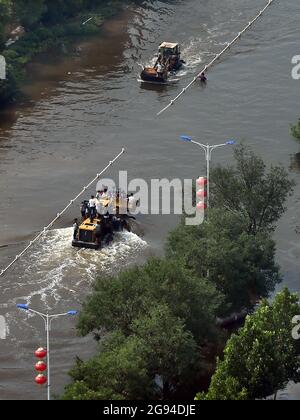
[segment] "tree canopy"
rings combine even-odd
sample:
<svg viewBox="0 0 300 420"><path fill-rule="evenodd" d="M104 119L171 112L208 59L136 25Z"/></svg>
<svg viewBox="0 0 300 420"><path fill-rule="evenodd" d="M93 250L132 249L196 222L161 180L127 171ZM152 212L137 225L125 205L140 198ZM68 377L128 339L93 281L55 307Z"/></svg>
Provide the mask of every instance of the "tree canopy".
<svg viewBox="0 0 300 420"><path fill-rule="evenodd" d="M247 232L254 235L260 232L273 232L278 221L286 210L286 201L293 191L294 181L290 180L288 172L280 165L272 165L268 171L267 167L262 158L258 157L251 149L242 144L235 149L234 154L236 165L232 166L215 168L212 172L212 195L213 206L225 210L243 217L247 226Z"/></svg>
<svg viewBox="0 0 300 420"><path fill-rule="evenodd" d="M0 0L0 54L5 57L7 65L7 80L0 80L0 106L4 105L21 94L20 86L26 75L26 65L36 55L58 45L64 39L64 43L73 36L99 33L99 28L103 19L114 14L124 6L123 0L69 0ZM11 31L21 25L25 31L21 30L22 36L15 42L6 47L6 42L9 38ZM88 16L93 18L87 26L80 23Z"/></svg>
<svg viewBox="0 0 300 420"><path fill-rule="evenodd" d="M27 29L32 29L41 23L46 24L51 24L60 22L67 18L74 16L83 11L108 3L107 1L103 0L0 0L0 8L2 3L3 3L13 11L13 18Z"/></svg>
<svg viewBox="0 0 300 420"><path fill-rule="evenodd" d="M300 142L300 118L295 126L294 124L291 128L291 133L294 138L299 142Z"/></svg>
<svg viewBox="0 0 300 420"><path fill-rule="evenodd" d="M2 50L5 39L5 27L6 25L9 21L12 15L12 4L11 0L0 0L0 51Z"/></svg>
<svg viewBox="0 0 300 420"><path fill-rule="evenodd" d="M187 395L195 386L196 378L207 375L208 365L205 361L205 352L209 346L216 345L222 339L217 332L216 319L223 301L222 295L205 279L197 278L175 260L152 258L144 266L130 268L114 277L97 279L94 285L94 291L83 306L78 323L78 329L81 334L93 333L100 344L99 353L94 359L85 363L79 361L71 374L74 382L65 392L64 398L71 399L107 398L112 399L124 398L171 399L185 391ZM106 367L114 358L116 362L114 367ZM126 358L137 358L130 364ZM138 390L139 381L144 389ZM141 378L137 372L141 368ZM97 373L93 374L93 365Z"/></svg>
<svg viewBox="0 0 300 420"><path fill-rule="evenodd" d="M271 235L282 212L293 185L281 167L275 167L268 172L263 162L251 152L242 146L237 153L238 169L216 170L237 188L228 205L222 205L223 195L217 184L221 179L215 176L214 207L210 209L204 223L199 226L186 226L184 221L170 234L167 242L165 258L151 258L146 264L127 269L114 276L97 278L93 287L93 291L84 304L78 323L78 331L83 335L93 333L100 346L97 355L87 362L78 361L71 373L73 383L65 389L63 399L162 399L191 398L207 382L215 368L216 356L221 354L225 344L225 332L218 327L217 317L231 315L233 311L253 310L258 299L267 298L281 280L280 270L275 261L276 247ZM297 380L298 361L295 344L292 340L292 317L300 311L297 299L286 290L277 296L273 304L263 301L258 311L246 321L245 327L228 341L223 362L218 360L218 366L207 395L201 394L199 399L246 399L263 398L281 388L291 379ZM253 208L245 191L250 191L252 183L256 193L257 208ZM234 194L239 194L239 188L244 189L237 208L233 207ZM274 204L275 191L284 185L287 191L278 195L279 203Z"/></svg>
<svg viewBox="0 0 300 420"><path fill-rule="evenodd" d="M100 348L97 356L85 363L78 361L71 373L74 383L67 388L63 398L70 399L171 399L180 386L184 386L191 376L202 365L196 342L190 332L186 330L184 321L174 316L167 305L160 305L150 309L149 313L133 322L132 329L132 334L126 337L121 331L117 330L106 338Z"/></svg>
<svg viewBox="0 0 300 420"><path fill-rule="evenodd" d="M291 293L286 289L277 295L272 304L264 300L256 312L247 318L245 325L240 331L229 339L224 352L224 360L218 360L216 372L212 378L211 384L207 394L200 394L197 398L211 400L264 399L285 388L289 381L300 382L300 342L292 338L293 318L300 313L299 299L297 295Z"/></svg>
<svg viewBox="0 0 300 420"><path fill-rule="evenodd" d="M247 225L244 218L239 215L219 209L212 209L209 214L209 218L206 222L199 226L186 227L183 223L169 235L167 246L167 254L169 258L180 260L185 267L193 273L196 277L207 278L209 283L214 285L217 289L226 299L221 311L223 315L246 308L252 308L259 297L268 297L270 292L274 291L276 285L281 282L280 272L275 260L276 247L274 241L265 233L261 232L254 236L247 233Z"/></svg>
<svg viewBox="0 0 300 420"><path fill-rule="evenodd" d="M207 340L211 340L215 332L215 320L223 301L222 296L216 289L214 285L206 280L195 276L175 261L170 259L151 258L143 267L134 267L122 272L116 277L109 278L101 277L96 280L93 293L83 305L83 310L80 316L78 326L80 333L84 335L93 332L98 336L108 331L121 330L126 336L130 335L135 321L149 312L150 308L155 307L159 304L166 304L175 316L185 321L187 327L202 344Z"/></svg>

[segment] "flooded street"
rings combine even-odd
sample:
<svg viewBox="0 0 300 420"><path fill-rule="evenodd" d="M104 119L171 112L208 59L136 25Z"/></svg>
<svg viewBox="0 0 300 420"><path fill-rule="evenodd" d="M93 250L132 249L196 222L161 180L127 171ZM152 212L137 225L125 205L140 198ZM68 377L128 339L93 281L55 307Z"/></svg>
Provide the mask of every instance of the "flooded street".
<svg viewBox="0 0 300 420"><path fill-rule="evenodd" d="M209 81L206 89L196 84L178 103L157 119L156 114L190 81L196 72L230 41L265 4L267 0L183 0L179 1L149 1L138 7L128 8L120 15L105 24L98 38L80 40L76 45L64 46L40 57L29 66L30 76L24 90L26 100L5 110L0 116L0 216L1 224L0 247L0 268L6 266L49 221L125 146L126 153L105 176L115 178L120 170L127 170L129 179L176 178L194 178L205 171L204 157L190 145L178 141L181 134L192 135L203 142L220 143L232 138L243 139L270 164L282 163L291 173L298 185L276 233L278 261L282 268L285 285L300 293L299 271L300 239L295 227L300 224L300 146L290 138L289 126L299 118L300 81L291 79L292 57L300 54L299 0L276 2L253 28L208 74ZM34 386L34 350L45 342L42 321L17 312L16 303L27 302L37 310L57 312L80 308L82 302L91 289L91 284L96 274L114 274L128 265L143 262L149 255L162 253L167 234L179 222L176 216L142 216L137 220L143 235L121 234L112 246L99 252L76 250L71 247L73 218L79 215L79 202L60 221L53 230L1 279L0 314L6 317L9 330L7 340L0 340L0 399L44 399L46 390ZM68 380L67 373L77 355L84 359L94 353L95 345L91 337L77 338L74 319L64 319L53 326L52 337L53 392L59 394ZM182 55L188 64L181 74L178 85L164 87L141 87L137 81L140 65L150 63L161 41L176 41L182 45ZM232 162L232 150L228 148L214 153L214 163L226 164ZM291 386L280 398L300 398L300 387Z"/></svg>

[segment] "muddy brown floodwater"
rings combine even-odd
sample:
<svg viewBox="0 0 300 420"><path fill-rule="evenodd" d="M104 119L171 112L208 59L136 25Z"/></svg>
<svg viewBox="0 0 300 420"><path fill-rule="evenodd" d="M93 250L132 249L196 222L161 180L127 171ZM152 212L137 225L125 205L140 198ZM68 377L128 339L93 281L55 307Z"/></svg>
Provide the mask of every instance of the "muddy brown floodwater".
<svg viewBox="0 0 300 420"><path fill-rule="evenodd" d="M91 178L124 146L127 153L108 175L115 178L118 169L127 169L130 178L193 178L205 169L203 156L187 145L178 141L180 134L190 134L209 143L223 142L229 138L243 139L269 163L282 163L292 174L298 185L276 233L278 248L277 257L284 276L284 284L300 293L299 274L300 243L295 228L300 219L299 198L300 163L298 146L289 136L289 125L299 117L300 82L291 78L291 57L300 54L299 45L300 29L299 22L300 4L298 0L287 0L275 3L263 18L223 60L210 72L208 87L204 89L197 85L173 108L157 119L155 115L213 54L221 48L265 4L265 0L186 0L182 1L149 1L139 7L128 8L120 15L106 23L99 37L80 40L75 46L65 46L40 57L29 67L30 77L24 89L27 99L0 114L0 216L1 220L0 267L5 266L19 251L65 204ZM71 235L70 225L72 218L78 214L78 207L74 207L45 238L22 259L1 281L0 314L7 318L8 338L0 341L0 399L45 399L45 390L34 386L33 352L38 345L43 344L43 327L38 319L25 316L14 308L16 303L26 301L39 310L58 312L73 308L78 309L91 287L95 274L114 273L127 265L143 262L150 254L161 254L167 233L178 221L176 216L141 217L138 222L144 233L142 238L132 234L122 234L111 247L98 253L73 250L70 245ZM140 64L150 62L159 43L164 40L180 42L188 67L180 73L179 85L161 89L143 88L136 82ZM77 354L84 359L94 353L95 345L90 337L83 339L76 337L74 321L67 319L54 326L52 333L53 392L59 394L68 380L67 372ZM232 161L232 150L226 149L214 154L214 163L225 164ZM299 387L291 385L280 397L284 399L299 398Z"/></svg>

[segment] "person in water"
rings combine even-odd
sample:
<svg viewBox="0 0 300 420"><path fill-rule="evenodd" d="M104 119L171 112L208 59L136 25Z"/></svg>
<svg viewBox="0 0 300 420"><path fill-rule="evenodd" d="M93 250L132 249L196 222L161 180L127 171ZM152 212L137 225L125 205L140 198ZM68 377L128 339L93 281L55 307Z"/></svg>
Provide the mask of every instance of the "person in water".
<svg viewBox="0 0 300 420"><path fill-rule="evenodd" d="M207 82L207 78L204 72L203 73L202 72L199 78L199 79L202 83L206 83Z"/></svg>
<svg viewBox="0 0 300 420"><path fill-rule="evenodd" d="M77 240L79 229L78 219L75 219L73 223L73 239L76 240Z"/></svg>

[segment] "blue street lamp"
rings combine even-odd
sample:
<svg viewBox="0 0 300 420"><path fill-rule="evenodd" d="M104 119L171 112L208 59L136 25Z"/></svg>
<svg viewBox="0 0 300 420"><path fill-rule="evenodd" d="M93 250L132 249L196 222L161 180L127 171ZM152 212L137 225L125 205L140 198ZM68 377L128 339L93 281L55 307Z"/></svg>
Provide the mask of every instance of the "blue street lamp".
<svg viewBox="0 0 300 420"><path fill-rule="evenodd" d="M71 316L75 316L79 313L76 311L70 311L66 314L68 315Z"/></svg>
<svg viewBox="0 0 300 420"><path fill-rule="evenodd" d="M182 141L191 142L192 140L192 138L188 136L182 135L181 138Z"/></svg>
<svg viewBox="0 0 300 420"><path fill-rule="evenodd" d="M19 304L18 303L17 308L23 310L28 311L29 309L28 305L24 304Z"/></svg>
<svg viewBox="0 0 300 420"><path fill-rule="evenodd" d="M199 147L201 147L203 151L204 149L206 159L207 169L207 208L209 208L210 204L210 164L213 150L217 149L218 148L228 146L232 146L236 144L236 140L229 140L225 143L217 145L206 145L196 141L194 141L192 137L185 135L181 135L181 140L185 142L189 142L195 144Z"/></svg>
<svg viewBox="0 0 300 420"><path fill-rule="evenodd" d="M32 313L42 318L45 324L46 337L47 347L47 364L48 380L47 393L47 397L50 402L51 398L51 380L50 357L50 334L52 321L61 317L70 316L75 316L79 313L78 312L74 310L69 311L65 313L57 314L54 315L44 314L38 311L32 309L26 304L17 304L18 309Z"/></svg>

